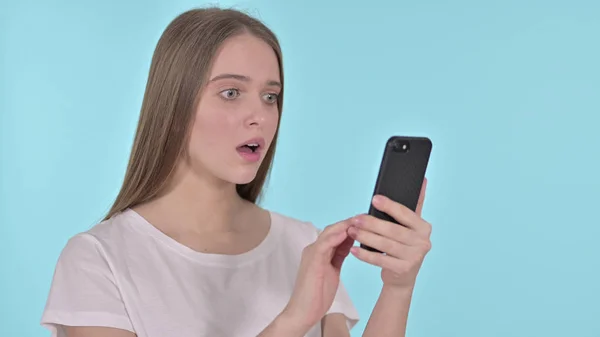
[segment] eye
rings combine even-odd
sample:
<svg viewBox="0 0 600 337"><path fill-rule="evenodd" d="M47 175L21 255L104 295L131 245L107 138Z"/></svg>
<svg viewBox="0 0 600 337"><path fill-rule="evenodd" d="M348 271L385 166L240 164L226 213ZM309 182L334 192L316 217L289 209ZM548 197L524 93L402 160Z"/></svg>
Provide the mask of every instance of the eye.
<svg viewBox="0 0 600 337"><path fill-rule="evenodd" d="M228 100L232 100L236 98L240 95L240 91L239 90L234 88L229 88L231 89L227 89L220 92L220 94L224 99Z"/></svg>
<svg viewBox="0 0 600 337"><path fill-rule="evenodd" d="M264 95L263 98L267 103L272 104L277 102L278 95L274 93L268 93Z"/></svg>

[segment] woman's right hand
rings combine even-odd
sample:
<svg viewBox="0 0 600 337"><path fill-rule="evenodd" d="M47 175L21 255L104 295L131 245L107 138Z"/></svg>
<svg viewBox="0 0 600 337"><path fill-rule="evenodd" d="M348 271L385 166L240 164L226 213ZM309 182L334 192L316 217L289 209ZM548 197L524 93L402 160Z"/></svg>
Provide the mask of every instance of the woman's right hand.
<svg viewBox="0 0 600 337"><path fill-rule="evenodd" d="M349 236L347 231L350 225L350 220L345 220L324 228L315 241L304 249L293 293L288 304L281 315L288 323L293 324L301 331L308 331L322 319L333 303L340 281L340 272L343 263L354 243L354 239Z"/></svg>

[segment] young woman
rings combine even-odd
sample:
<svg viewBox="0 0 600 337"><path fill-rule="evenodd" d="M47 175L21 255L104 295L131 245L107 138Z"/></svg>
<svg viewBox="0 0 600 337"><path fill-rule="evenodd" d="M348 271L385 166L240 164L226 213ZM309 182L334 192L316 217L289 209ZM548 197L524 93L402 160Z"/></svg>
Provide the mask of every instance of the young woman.
<svg viewBox="0 0 600 337"><path fill-rule="evenodd" d="M404 336L411 295L421 263L430 246L429 238L431 226L415 213L385 198L374 198L373 204L406 226L399 226L361 214L318 231L312 224L263 209L256 204L273 159L283 101L283 79L281 49L275 35L260 22L238 11L210 8L187 11L175 19L160 38L152 62L133 149L122 188L106 219L89 230L71 237L59 258L42 322L56 336L81 337L150 337L315 336L336 337L347 336L359 317L340 280L340 268L350 252L360 260L382 267L383 289L365 330L365 337ZM377 254L354 246L355 240L379 249L387 254Z"/></svg>

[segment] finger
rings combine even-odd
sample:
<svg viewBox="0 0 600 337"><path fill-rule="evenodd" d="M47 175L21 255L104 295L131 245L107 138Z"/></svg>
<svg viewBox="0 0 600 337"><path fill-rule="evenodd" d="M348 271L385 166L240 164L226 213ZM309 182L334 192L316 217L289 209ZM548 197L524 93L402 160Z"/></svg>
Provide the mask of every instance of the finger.
<svg viewBox="0 0 600 337"><path fill-rule="evenodd" d="M348 255L352 246L354 245L355 239L348 235L344 241L339 245L337 247L335 251L335 255L346 256Z"/></svg>
<svg viewBox="0 0 600 337"><path fill-rule="evenodd" d="M365 214L357 217L352 220L352 226L369 231L407 245L414 245L416 238L413 231L406 227Z"/></svg>
<svg viewBox="0 0 600 337"><path fill-rule="evenodd" d="M321 232L316 241L315 245L321 254L324 254L329 252L333 252L333 248L337 247L339 245L348 237L347 230L349 226L349 220L344 220L335 224L328 226Z"/></svg>
<svg viewBox="0 0 600 337"><path fill-rule="evenodd" d="M355 257L364 262L368 263L372 265L378 266L384 269L399 271L405 264L409 265L404 261L391 256L375 252L372 252L354 245L351 252Z"/></svg>
<svg viewBox="0 0 600 337"><path fill-rule="evenodd" d="M381 235L376 234L372 232L355 227L350 227L348 231L350 236L357 241L363 244L376 249L382 252L394 257L401 258L409 253L410 247L386 237Z"/></svg>
<svg viewBox="0 0 600 337"><path fill-rule="evenodd" d="M348 228L350 219L346 219L325 227L321 233L320 232L319 238L325 238L333 236L345 231Z"/></svg>
<svg viewBox="0 0 600 337"><path fill-rule="evenodd" d="M373 206L382 212L387 214L403 225L422 235L428 235L431 231L431 226L414 212L405 206L390 199L382 195L376 195L373 199Z"/></svg>
<svg viewBox="0 0 600 337"><path fill-rule="evenodd" d="M427 178L424 178L419 197L416 210L416 213L420 216L422 215L422 211L425 197L426 193L427 183L428 182Z"/></svg>
<svg viewBox="0 0 600 337"><path fill-rule="evenodd" d="M349 225L349 220L344 220L325 227L319 234L317 238L317 242L322 242L324 243L332 240L341 233L346 231Z"/></svg>
<svg viewBox="0 0 600 337"><path fill-rule="evenodd" d="M332 259L332 265L336 268L340 270L345 259L349 254L350 250L353 246L355 241L352 237L347 237L337 248L334 253L334 255Z"/></svg>

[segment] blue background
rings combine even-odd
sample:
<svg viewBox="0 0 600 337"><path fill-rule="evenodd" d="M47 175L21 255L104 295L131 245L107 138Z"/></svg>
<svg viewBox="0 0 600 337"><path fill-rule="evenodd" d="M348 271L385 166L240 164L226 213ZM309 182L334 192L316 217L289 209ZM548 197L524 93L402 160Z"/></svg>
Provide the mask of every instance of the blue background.
<svg viewBox="0 0 600 337"><path fill-rule="evenodd" d="M428 136L434 143L424 217L434 225L433 248L421 272L410 316L409 336L505 337L510 336L600 336L600 224L597 213L600 202L600 1L323 1L220 2L249 12L265 21L280 37L284 52L286 97L279 150L263 206L315 223L319 227L367 210L385 140L392 134ZM107 210L122 180L138 116L151 55L162 30L180 12L206 3L199 1L77 1L3 0L0 5L0 264L0 324L3 336L48 336L39 323L56 260L68 237L91 227ZM381 287L379 271L350 258L342 277L363 318L352 334L360 337Z"/></svg>

